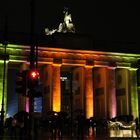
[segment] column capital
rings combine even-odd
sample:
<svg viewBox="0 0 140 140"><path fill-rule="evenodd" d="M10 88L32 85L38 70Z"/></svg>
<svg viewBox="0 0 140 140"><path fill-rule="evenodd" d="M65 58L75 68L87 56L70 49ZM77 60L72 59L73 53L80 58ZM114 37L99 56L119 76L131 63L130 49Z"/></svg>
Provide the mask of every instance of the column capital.
<svg viewBox="0 0 140 140"><path fill-rule="evenodd" d="M107 68L107 69L114 70L116 69L116 67L112 67L110 66L108 67Z"/></svg>
<svg viewBox="0 0 140 140"><path fill-rule="evenodd" d="M52 65L55 66L61 67L62 63L62 59L58 58L54 58L53 61Z"/></svg>
<svg viewBox="0 0 140 140"><path fill-rule="evenodd" d="M61 64L53 63L52 65L54 66L61 67L63 65Z"/></svg>
<svg viewBox="0 0 140 140"><path fill-rule="evenodd" d="M114 61L94 61L94 67L111 67L116 68L116 62Z"/></svg>
<svg viewBox="0 0 140 140"><path fill-rule="evenodd" d="M94 67L107 67L108 66L108 62L104 61L94 61Z"/></svg>
<svg viewBox="0 0 140 140"><path fill-rule="evenodd" d="M53 65L60 66L62 65L62 59L60 58L54 58L53 61Z"/></svg>
<svg viewBox="0 0 140 140"><path fill-rule="evenodd" d="M138 68L130 67L129 70L136 70L134 71L138 70Z"/></svg>
<svg viewBox="0 0 140 140"><path fill-rule="evenodd" d="M93 66L94 64L94 60L92 59L87 59L86 61L86 65L88 65Z"/></svg>
<svg viewBox="0 0 140 140"><path fill-rule="evenodd" d="M116 67L119 68L130 68L131 67L131 63L121 62L116 62Z"/></svg>
<svg viewBox="0 0 140 140"><path fill-rule="evenodd" d="M86 65L83 67L92 69L94 66L90 65Z"/></svg>

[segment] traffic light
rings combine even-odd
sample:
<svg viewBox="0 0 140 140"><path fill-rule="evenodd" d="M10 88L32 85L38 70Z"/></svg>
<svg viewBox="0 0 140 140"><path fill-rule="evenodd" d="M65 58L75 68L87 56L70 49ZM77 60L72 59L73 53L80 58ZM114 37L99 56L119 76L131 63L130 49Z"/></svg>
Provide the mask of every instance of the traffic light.
<svg viewBox="0 0 140 140"><path fill-rule="evenodd" d="M37 81L38 80L40 75L38 70L36 69L31 69L30 71L29 69L28 76L29 80L32 81Z"/></svg>
<svg viewBox="0 0 140 140"><path fill-rule="evenodd" d="M42 95L42 85L40 84L38 84L31 89L30 90L29 88L28 95L32 94L33 97L41 97Z"/></svg>
<svg viewBox="0 0 140 140"><path fill-rule="evenodd" d="M30 95L34 97L38 97L42 96L42 92L40 82L39 83L40 78L39 80L40 76L39 71L36 69L32 69L28 71L28 84L29 90L28 95Z"/></svg>
<svg viewBox="0 0 140 140"><path fill-rule="evenodd" d="M28 87L31 89L33 89L38 83L39 78L40 74L39 76L39 71L36 69L32 69L28 71Z"/></svg>
<svg viewBox="0 0 140 140"><path fill-rule="evenodd" d="M16 75L16 92L19 94L23 94L21 95L26 96L27 84L27 71L25 70L21 72L18 72Z"/></svg>

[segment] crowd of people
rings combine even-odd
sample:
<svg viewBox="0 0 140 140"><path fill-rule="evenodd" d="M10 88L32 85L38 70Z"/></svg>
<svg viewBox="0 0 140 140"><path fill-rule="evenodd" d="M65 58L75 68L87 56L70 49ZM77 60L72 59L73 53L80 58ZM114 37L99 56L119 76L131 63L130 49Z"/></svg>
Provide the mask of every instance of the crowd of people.
<svg viewBox="0 0 140 140"><path fill-rule="evenodd" d="M6 118L6 119L3 126L1 128L0 132L1 136L8 136L12 139L10 140L26 140L24 139L28 136L29 124L29 114L27 112L23 111L19 112L13 116L8 118Z"/></svg>
<svg viewBox="0 0 140 140"><path fill-rule="evenodd" d="M41 133L45 133L49 135L48 136L53 138L55 140L56 138L56 136L60 140L62 139L64 135L77 137L79 139L84 139L82 138L86 135L96 135L94 136L103 135L107 135L108 133L108 121L107 119L99 118L92 117L88 119L83 115L85 114L79 114L72 119L69 115L63 112L52 112L48 114L43 118L34 118L34 127L33 131L35 136L34 136L36 140L38 139L40 135ZM12 117L6 119L4 126L4 131L5 135L9 135L13 140L25 140L29 138L31 126L29 115L27 112L19 112ZM123 116L121 119L120 117L111 119L111 121L119 121L119 119L124 121L129 122L130 120L134 120L133 119L130 115L129 117ZM140 129L138 119L136 119L136 131L139 131ZM41 131L41 132L39 135L39 131Z"/></svg>
<svg viewBox="0 0 140 140"><path fill-rule="evenodd" d="M53 117L49 118L50 117L42 119L43 128L45 128L45 131L49 133L52 137L59 137L59 139L63 138L63 135L72 136L77 137L79 139L83 139L84 136L96 135L102 135L107 133L107 120L105 119L96 119L93 117L86 119L86 118L83 113L81 113L74 117L73 119L68 116L64 115L65 116L58 114L53 115Z"/></svg>

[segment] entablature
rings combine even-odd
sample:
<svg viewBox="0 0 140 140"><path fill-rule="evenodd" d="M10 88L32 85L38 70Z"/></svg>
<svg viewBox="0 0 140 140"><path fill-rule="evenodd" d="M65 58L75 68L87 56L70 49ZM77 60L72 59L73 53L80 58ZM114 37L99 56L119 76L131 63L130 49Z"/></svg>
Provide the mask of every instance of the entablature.
<svg viewBox="0 0 140 140"><path fill-rule="evenodd" d="M44 47L38 46L38 63L52 63L56 60L59 60L61 63L65 65L65 64L86 65L101 65L101 63L107 65L112 65L118 67L125 63L126 63L125 67L131 67L131 63L137 63L137 62L140 58L140 54L134 54L110 52L95 51L89 50L76 50L68 49L56 48ZM25 61L29 62L30 52L30 46L8 44L6 48L6 53L9 54L9 61L13 62L16 61ZM1 44L0 46L0 52L1 54L4 53L4 48Z"/></svg>

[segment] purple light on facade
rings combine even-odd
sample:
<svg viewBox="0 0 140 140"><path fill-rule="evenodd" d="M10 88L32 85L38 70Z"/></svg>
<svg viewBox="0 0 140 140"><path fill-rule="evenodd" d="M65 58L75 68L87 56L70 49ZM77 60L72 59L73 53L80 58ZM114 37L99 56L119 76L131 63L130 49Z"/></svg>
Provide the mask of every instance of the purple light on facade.
<svg viewBox="0 0 140 140"><path fill-rule="evenodd" d="M29 99L30 98L26 97L26 112L29 112Z"/></svg>

